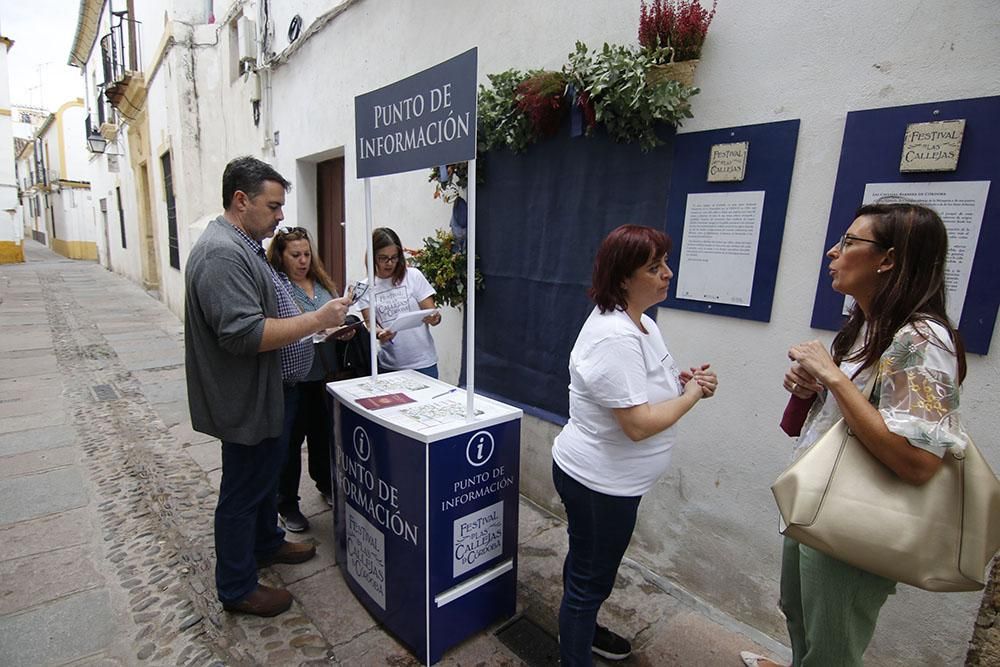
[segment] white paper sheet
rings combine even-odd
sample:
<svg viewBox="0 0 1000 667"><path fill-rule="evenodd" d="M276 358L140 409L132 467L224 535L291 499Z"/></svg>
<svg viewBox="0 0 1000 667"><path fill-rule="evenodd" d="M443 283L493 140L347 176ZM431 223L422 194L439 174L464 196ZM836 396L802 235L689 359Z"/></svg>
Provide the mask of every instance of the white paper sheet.
<svg viewBox="0 0 1000 667"><path fill-rule="evenodd" d="M395 332L417 327L423 324L423 319L437 310L435 309L426 309L422 310L401 312L385 328Z"/></svg>
<svg viewBox="0 0 1000 667"><path fill-rule="evenodd" d="M876 203L881 197L899 197L931 207L940 215L948 232L949 244L945 274L948 316L956 324L960 321L977 246L987 198L991 181L954 181L949 182L901 183L870 183L866 185L863 204ZM845 300L845 313L853 302Z"/></svg>
<svg viewBox="0 0 1000 667"><path fill-rule="evenodd" d="M765 191L748 192L698 193L688 195L686 206L681 256L679 261L676 293L677 298L750 307Z"/></svg>

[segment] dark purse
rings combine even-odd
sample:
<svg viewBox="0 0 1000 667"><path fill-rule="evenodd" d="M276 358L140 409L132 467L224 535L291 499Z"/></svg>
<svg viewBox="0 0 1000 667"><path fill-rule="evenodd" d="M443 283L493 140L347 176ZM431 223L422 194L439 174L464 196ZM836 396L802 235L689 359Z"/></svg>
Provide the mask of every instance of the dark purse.
<svg viewBox="0 0 1000 667"><path fill-rule="evenodd" d="M370 337L368 329L361 327L352 338L346 341L337 340L331 337L324 344L329 344L332 352L332 362L328 365L324 355L324 368L327 373L326 382L366 376L371 374L370 359ZM360 318L354 315L348 315L345 319L344 325L348 325L360 322Z"/></svg>

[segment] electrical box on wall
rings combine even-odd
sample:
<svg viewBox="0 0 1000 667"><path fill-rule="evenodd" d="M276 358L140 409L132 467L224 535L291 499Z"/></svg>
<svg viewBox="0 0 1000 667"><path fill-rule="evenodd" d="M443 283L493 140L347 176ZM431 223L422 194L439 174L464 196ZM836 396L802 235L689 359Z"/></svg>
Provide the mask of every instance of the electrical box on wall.
<svg viewBox="0 0 1000 667"><path fill-rule="evenodd" d="M254 20L245 17L240 17L237 21L237 29L238 57L240 62L250 61L255 62L257 58L256 28Z"/></svg>

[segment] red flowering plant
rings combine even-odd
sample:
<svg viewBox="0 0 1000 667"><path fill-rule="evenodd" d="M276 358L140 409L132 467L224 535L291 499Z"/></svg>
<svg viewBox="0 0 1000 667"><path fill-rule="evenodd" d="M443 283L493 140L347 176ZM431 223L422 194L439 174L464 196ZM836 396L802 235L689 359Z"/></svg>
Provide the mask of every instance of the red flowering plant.
<svg viewBox="0 0 1000 667"><path fill-rule="evenodd" d="M516 107L529 118L534 141L553 136L558 130L568 110L568 105L565 98L567 79L562 72L540 70L529 73L528 77L516 86L515 91Z"/></svg>
<svg viewBox="0 0 1000 667"><path fill-rule="evenodd" d="M639 44L650 52L665 47L672 49L674 61L680 62L699 58L709 26L715 15L718 0L714 0L710 10L703 8L697 0L653 0L647 5L646 0L641 0L641 5L638 38Z"/></svg>

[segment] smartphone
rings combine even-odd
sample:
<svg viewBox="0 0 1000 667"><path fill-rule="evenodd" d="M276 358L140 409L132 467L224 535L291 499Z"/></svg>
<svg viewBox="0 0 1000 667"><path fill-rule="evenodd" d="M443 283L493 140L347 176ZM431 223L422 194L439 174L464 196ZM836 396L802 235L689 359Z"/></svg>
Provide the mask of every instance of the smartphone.
<svg viewBox="0 0 1000 667"><path fill-rule="evenodd" d="M354 305L366 292L368 289L368 282L357 281L348 289L351 296L350 305Z"/></svg>

